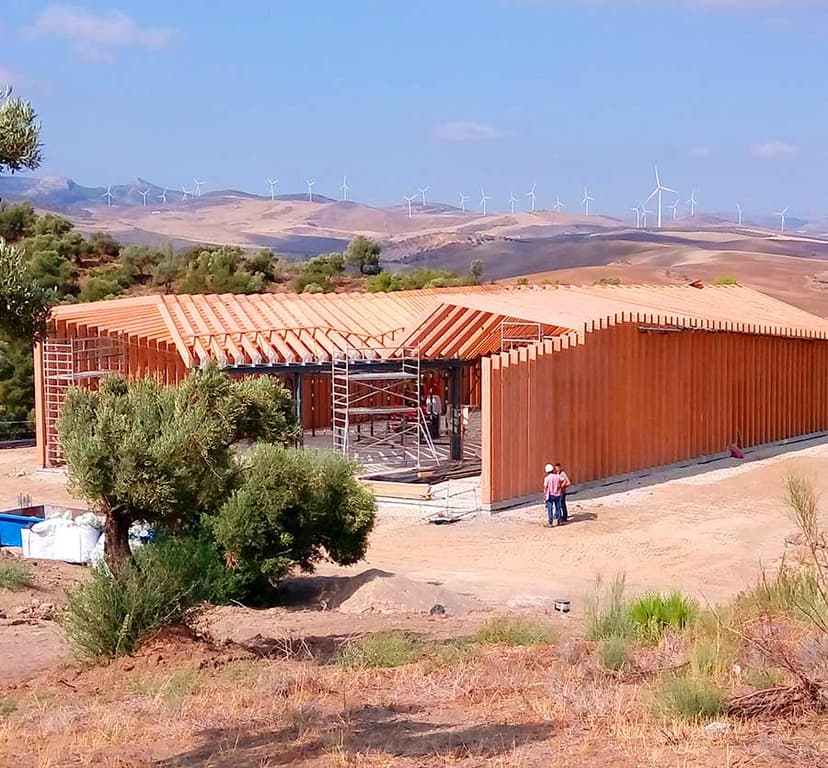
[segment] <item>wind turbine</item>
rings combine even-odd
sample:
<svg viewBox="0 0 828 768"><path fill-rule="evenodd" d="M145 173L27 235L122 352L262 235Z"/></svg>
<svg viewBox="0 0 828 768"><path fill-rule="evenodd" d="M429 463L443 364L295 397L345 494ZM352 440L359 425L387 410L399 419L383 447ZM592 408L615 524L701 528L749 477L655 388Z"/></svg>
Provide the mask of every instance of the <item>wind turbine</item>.
<svg viewBox="0 0 828 768"><path fill-rule="evenodd" d="M347 176L343 176L343 184L339 187L343 194L342 200L347 202L347 198L349 187L347 183Z"/></svg>
<svg viewBox="0 0 828 768"><path fill-rule="evenodd" d="M665 207L672 210L672 220L675 221L677 220L677 208L681 198L677 198L672 204L669 204Z"/></svg>
<svg viewBox="0 0 828 768"><path fill-rule="evenodd" d="M412 202L416 199L416 195L409 196L407 195L403 195L404 200L406 200L408 207L408 216L410 220L413 214L412 213Z"/></svg>
<svg viewBox="0 0 828 768"><path fill-rule="evenodd" d="M653 211L646 208L646 204L642 203L641 209L642 221L642 226L645 230L647 227L647 214L653 213Z"/></svg>
<svg viewBox="0 0 828 768"><path fill-rule="evenodd" d="M560 200L558 195L556 193L556 201L555 205L552 206L553 210L554 210L559 214L561 213L561 209L566 207Z"/></svg>
<svg viewBox="0 0 828 768"><path fill-rule="evenodd" d="M147 196L150 190L148 189L146 190L137 192L142 196L142 201L143 207L146 207L147 202Z"/></svg>
<svg viewBox="0 0 828 768"><path fill-rule="evenodd" d="M656 183L656 187L647 199L647 202L657 196L658 209L657 212L657 225L659 229L662 227L662 195L665 191L677 194L679 193L675 190L661 184L657 166L654 167Z"/></svg>
<svg viewBox="0 0 828 768"><path fill-rule="evenodd" d="M635 212L636 216L636 228L639 229L641 225L641 209L637 206L630 209Z"/></svg>
<svg viewBox="0 0 828 768"><path fill-rule="evenodd" d="M157 198L161 200L162 204L162 205L166 205L167 200L166 199L167 191L168 191L165 187L162 192Z"/></svg>
<svg viewBox="0 0 828 768"><path fill-rule="evenodd" d="M687 202L690 207L690 213L691 217L695 216L695 211L697 203L695 196L695 189L691 193L690 197Z"/></svg>
<svg viewBox="0 0 828 768"><path fill-rule="evenodd" d="M514 215L514 207L517 200L514 195L514 193L510 193L509 202L512 215L513 213Z"/></svg>
<svg viewBox="0 0 828 768"><path fill-rule="evenodd" d="M737 202L736 205L738 213L738 225L742 227L742 208L741 204Z"/></svg>
<svg viewBox="0 0 828 768"><path fill-rule="evenodd" d="M271 201L274 201L276 197L275 190L279 182L279 178L273 179L267 177L267 181L270 187L270 191Z"/></svg>
<svg viewBox="0 0 828 768"><path fill-rule="evenodd" d="M781 217L781 224L780 231L784 234L785 228L785 217L789 209L789 206L786 206L783 210L776 212L776 216L777 215Z"/></svg>
<svg viewBox="0 0 828 768"><path fill-rule="evenodd" d="M205 181L200 181L196 178L193 179L196 189L196 195L200 197L201 195L201 188L205 183Z"/></svg>
<svg viewBox="0 0 828 768"><path fill-rule="evenodd" d="M111 192L111 184L107 186L107 191L101 196L107 200L107 207L111 207L113 196Z"/></svg>
<svg viewBox="0 0 828 768"><path fill-rule="evenodd" d="M192 193L183 184L181 188L182 192L182 201L186 201Z"/></svg>
<svg viewBox="0 0 828 768"><path fill-rule="evenodd" d="M464 214L466 211L466 202L469 198L469 196L464 194L461 191L460 196L460 200L461 210Z"/></svg>
<svg viewBox="0 0 828 768"><path fill-rule="evenodd" d="M531 200L531 210L533 213L536 209L536 183L533 183L532 187L526 194Z"/></svg>
<svg viewBox="0 0 828 768"><path fill-rule="evenodd" d="M481 188L481 199L482 215L485 217L487 214L487 202L492 198L486 195L484 190L485 189Z"/></svg>
<svg viewBox="0 0 828 768"><path fill-rule="evenodd" d="M584 190L584 198L581 204L585 206L585 214L588 218L589 214L589 205L590 201L594 201L594 198L588 195L587 187L585 185Z"/></svg>
<svg viewBox="0 0 828 768"><path fill-rule="evenodd" d="M418 188L417 191L422 195L422 200L423 210L426 206L426 193L430 190L430 186L427 186L423 188Z"/></svg>
<svg viewBox="0 0 828 768"><path fill-rule="evenodd" d="M308 196L309 202L313 202L313 193L312 189L316 182L315 180L307 180Z"/></svg>

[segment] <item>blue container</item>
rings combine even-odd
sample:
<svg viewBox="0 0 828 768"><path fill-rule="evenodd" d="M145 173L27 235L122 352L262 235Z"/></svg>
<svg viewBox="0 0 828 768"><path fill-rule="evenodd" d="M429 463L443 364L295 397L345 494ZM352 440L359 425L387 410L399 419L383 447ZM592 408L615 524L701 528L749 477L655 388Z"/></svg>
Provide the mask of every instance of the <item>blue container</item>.
<svg viewBox="0 0 828 768"><path fill-rule="evenodd" d="M36 517L21 515L10 513L0 513L0 546L7 546L22 547L21 530L29 528L36 523L43 521L43 517Z"/></svg>

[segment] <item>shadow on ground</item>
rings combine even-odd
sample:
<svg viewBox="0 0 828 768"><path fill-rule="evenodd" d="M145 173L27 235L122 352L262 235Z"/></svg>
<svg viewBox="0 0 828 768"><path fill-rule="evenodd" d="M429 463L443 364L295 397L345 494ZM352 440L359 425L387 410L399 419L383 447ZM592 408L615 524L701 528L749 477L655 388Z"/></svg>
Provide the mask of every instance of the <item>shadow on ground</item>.
<svg viewBox="0 0 828 768"><path fill-rule="evenodd" d="M259 768L263 765L286 765L296 761L307 761L319 756L355 753L403 758L432 757L464 757L491 758L506 754L526 744L545 741L555 734L555 725L548 723L512 724L500 723L470 725L466 724L431 722L420 708L398 706L388 707L366 706L344 715L324 716L311 710L297 717L303 722L286 727L256 732L233 728L213 728L200 733L201 745L154 763L155 768L193 768L207 764L213 768Z"/></svg>

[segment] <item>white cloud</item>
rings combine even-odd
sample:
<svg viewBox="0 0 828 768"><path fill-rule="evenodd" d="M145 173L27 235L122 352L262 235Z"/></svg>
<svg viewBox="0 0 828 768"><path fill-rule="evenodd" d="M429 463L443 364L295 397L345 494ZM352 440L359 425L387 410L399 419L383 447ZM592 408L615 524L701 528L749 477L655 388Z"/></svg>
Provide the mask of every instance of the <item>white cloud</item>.
<svg viewBox="0 0 828 768"><path fill-rule="evenodd" d="M176 33L172 28L143 26L133 18L117 10L96 10L70 5L55 4L44 8L26 32L30 38L62 39L71 42L79 53L89 56L106 56L116 48L129 47L160 49L170 44Z"/></svg>
<svg viewBox="0 0 828 768"><path fill-rule="evenodd" d="M455 141L460 142L490 140L495 139L500 137L500 131L493 126L481 123L468 121L452 121L437 125L434 130L434 134L437 138L448 141Z"/></svg>
<svg viewBox="0 0 828 768"><path fill-rule="evenodd" d="M782 140L773 140L752 145L750 149L752 155L759 158L770 159L793 156L799 153L799 146Z"/></svg>

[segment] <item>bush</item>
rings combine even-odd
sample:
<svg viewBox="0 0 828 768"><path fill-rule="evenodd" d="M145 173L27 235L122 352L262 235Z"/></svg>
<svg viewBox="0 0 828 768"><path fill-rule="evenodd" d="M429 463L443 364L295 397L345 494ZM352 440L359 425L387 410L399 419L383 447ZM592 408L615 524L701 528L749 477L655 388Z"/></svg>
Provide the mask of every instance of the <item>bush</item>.
<svg viewBox="0 0 828 768"><path fill-rule="evenodd" d="M633 601L628 607L629 613L637 634L642 639L649 642L657 642L668 628L680 630L690 625L698 615L698 610L695 602L679 593L674 591L667 595L654 592L648 594Z"/></svg>
<svg viewBox="0 0 828 768"><path fill-rule="evenodd" d="M624 597L625 587L625 574L617 574L612 583L607 587L598 579L592 595L587 597L586 602L585 621L587 638L591 640L601 640L613 637L631 638L635 633L635 628Z"/></svg>
<svg viewBox="0 0 828 768"><path fill-rule="evenodd" d="M731 275L721 275L715 279L714 284L719 286L730 285L738 285L738 280L735 276Z"/></svg>
<svg viewBox="0 0 828 768"><path fill-rule="evenodd" d="M771 576L764 572L756 586L739 594L736 599L734 608L737 615L742 618L747 619L763 614L782 614L790 617L805 618L812 612L812 607L820 604L820 595L817 579L814 570L806 567L796 568L783 564L777 572Z"/></svg>
<svg viewBox="0 0 828 768"><path fill-rule="evenodd" d="M135 563L126 563L115 576L105 567L94 568L90 579L67 592L68 609L63 621L63 627L70 645L78 655L91 659L107 658L131 653L146 635L164 624L180 620L188 608L203 601L226 602L242 592L246 585L241 575L227 570L215 545L205 538L172 538L140 548L136 553Z"/></svg>
<svg viewBox="0 0 828 768"><path fill-rule="evenodd" d="M473 639L477 644L484 645L527 646L540 645L548 645L554 642L556 638L556 633L553 627L545 623L526 619L516 618L499 617L487 621L475 634Z"/></svg>
<svg viewBox="0 0 828 768"><path fill-rule="evenodd" d="M12 590L23 589L31 586L33 582L31 573L26 567L21 564L13 562L7 563L0 563L0 589L5 589Z"/></svg>
<svg viewBox="0 0 828 768"><path fill-rule="evenodd" d="M682 676L672 678L666 681L659 690L656 697L656 705L659 712L666 717L696 722L712 719L722 714L725 709L725 699L721 691L710 681L691 677Z"/></svg>
<svg viewBox="0 0 828 768"><path fill-rule="evenodd" d="M216 540L232 560L248 572L274 585L296 566L306 572L311 572L316 562L326 558L340 565L350 565L362 559L366 549L368 536L374 525L375 503L373 495L355 476L355 466L339 454L259 444L249 452L240 485L212 519Z"/></svg>
<svg viewBox="0 0 828 768"><path fill-rule="evenodd" d="M600 665L605 669L614 671L618 671L624 667L629 661L630 655L630 648L629 639L622 637L609 637L601 642L598 648L598 657Z"/></svg>
<svg viewBox="0 0 828 768"><path fill-rule="evenodd" d="M344 667L349 669L358 668L391 668L410 664L421 658L425 652L424 646L415 638L405 633L396 631L387 631L368 635L350 641L343 648L339 657L339 663Z"/></svg>

